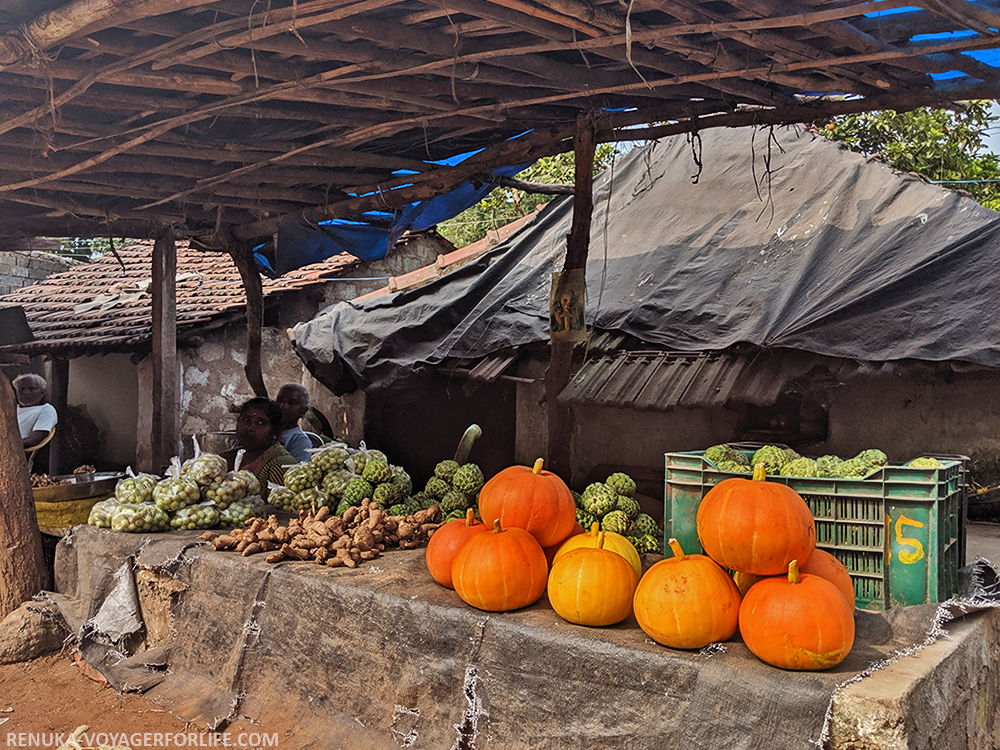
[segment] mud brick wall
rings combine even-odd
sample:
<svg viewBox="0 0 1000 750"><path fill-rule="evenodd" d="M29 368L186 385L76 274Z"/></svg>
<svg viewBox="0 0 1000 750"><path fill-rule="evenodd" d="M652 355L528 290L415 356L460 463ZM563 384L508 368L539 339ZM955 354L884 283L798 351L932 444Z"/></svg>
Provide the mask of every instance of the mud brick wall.
<svg viewBox="0 0 1000 750"><path fill-rule="evenodd" d="M38 282L53 273L60 272L77 263L76 261L53 254L40 249L27 249L25 250L14 250L0 251L0 295L8 294L18 289ZM32 246L39 244L46 248L50 247L49 241L32 240ZM56 243L50 249L56 249L58 241L50 241Z"/></svg>

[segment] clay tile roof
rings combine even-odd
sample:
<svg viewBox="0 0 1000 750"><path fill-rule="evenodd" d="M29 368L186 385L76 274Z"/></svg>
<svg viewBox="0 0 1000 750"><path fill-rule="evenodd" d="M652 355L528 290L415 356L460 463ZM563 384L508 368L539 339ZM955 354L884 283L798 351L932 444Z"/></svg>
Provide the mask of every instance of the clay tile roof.
<svg viewBox="0 0 1000 750"><path fill-rule="evenodd" d="M58 351L65 356L133 350L151 340L151 287L152 242L141 242L118 249L122 264L111 253L51 276L37 283L0 297L0 308L22 306L36 341L25 344L0 347L2 352L36 354ZM177 242L176 309L178 338L195 333L203 327L242 314L245 308L245 295L239 274L229 255L192 250L186 242ZM262 279L265 301L278 295L321 284L361 265L360 260L347 253L290 272L276 280Z"/></svg>

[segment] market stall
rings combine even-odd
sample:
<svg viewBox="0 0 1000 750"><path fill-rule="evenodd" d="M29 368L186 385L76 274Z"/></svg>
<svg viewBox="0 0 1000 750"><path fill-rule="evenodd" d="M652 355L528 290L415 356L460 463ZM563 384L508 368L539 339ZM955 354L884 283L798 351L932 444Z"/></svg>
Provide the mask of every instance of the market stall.
<svg viewBox="0 0 1000 750"><path fill-rule="evenodd" d="M862 676L872 667L924 643L937 621L938 606L926 605L877 613L858 610L856 647L843 663L825 672L790 672L773 668L754 658L738 638L698 652L668 649L647 638L632 618L610 628L587 628L562 622L544 599L525 610L500 614L476 611L429 578L421 550L394 551L356 568L330 568L306 562L265 563L262 557L216 552L193 531L134 536L81 525L59 545L56 564L56 599L80 638L82 653L120 690L139 690L201 728L220 727L236 716L289 718L324 747L590 747L809 748L825 734L830 704L840 686ZM963 694L975 694L980 680L998 680L987 664L964 680ZM997 648L997 611L980 621ZM989 725L976 729L987 737Z"/></svg>
<svg viewBox="0 0 1000 750"><path fill-rule="evenodd" d="M831 660L790 669L779 668L761 654L742 623L719 636L673 648L647 620L652 606L631 605L601 628L578 624L558 603L551 577L568 561L593 552L615 559L636 586L685 556L672 538L670 559L646 548L638 528L610 531L617 522L641 524L632 481L620 471L574 497L557 476L536 466L509 468L487 480L467 455L477 430L473 426L453 459L443 460L425 487L397 497L410 478L376 451L333 444L285 472L285 487L271 487L268 505L247 501L254 482L208 453L189 460L169 477L129 476L115 484L115 498L94 506L88 524L74 527L56 549L54 600L79 642L80 651L119 691L140 690L198 727L217 730L238 717L290 719L301 730L297 736L325 747L653 747L686 745L703 748L847 746L867 705L863 699L837 713L837 698L847 687L937 641L954 616L989 607L998 574L986 561L952 572L958 598L879 610L854 609L834 584L823 581L851 623L851 642ZM525 537L524 556L537 555L550 584L522 601L493 605L485 594L470 595L466 582L471 547L507 534ZM950 721L996 699L989 687L1000 678L990 656L1000 649L1000 612L969 616L970 644L961 654L962 664L980 662L962 690L938 695L935 707ZM426 535L443 534L442 505L460 526L474 523L475 512L502 520L507 529L479 527L454 552L451 581L443 585L430 564ZM740 594L729 576L707 556L693 555L718 572L734 602L746 601L775 577L765 577ZM772 488L799 506L810 530L816 524L806 503L784 483L737 477L737 481ZM517 515L548 489L567 503L563 520L550 508ZM967 737L987 737L992 730L988 713L967 723ZM216 502L227 512L246 504L249 515L223 523ZM591 533L569 530L576 520L596 516Z"/></svg>

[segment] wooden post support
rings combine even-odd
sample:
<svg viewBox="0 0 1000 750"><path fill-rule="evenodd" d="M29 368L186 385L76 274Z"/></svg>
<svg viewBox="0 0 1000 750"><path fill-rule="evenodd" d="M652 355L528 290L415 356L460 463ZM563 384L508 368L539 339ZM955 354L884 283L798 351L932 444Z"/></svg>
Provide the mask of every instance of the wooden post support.
<svg viewBox="0 0 1000 750"><path fill-rule="evenodd" d="M0 417L6 426L0 433L0 620L33 596L46 586L48 577L23 446L20 439L16 416L16 402L13 388L4 373L0 370Z"/></svg>
<svg viewBox="0 0 1000 750"><path fill-rule="evenodd" d="M246 294L247 344L245 371L248 383L257 397L268 397L262 374L261 355L262 343L262 331L264 311L262 284L259 272L256 267L250 247L246 244L232 247L228 250L240 274Z"/></svg>
<svg viewBox="0 0 1000 750"><path fill-rule="evenodd" d="M176 340L176 247L172 228L167 227L155 242L153 250L152 281L152 471L161 474L177 451L178 441L178 366Z"/></svg>
<svg viewBox="0 0 1000 750"><path fill-rule="evenodd" d="M579 115L577 122L577 132L574 140L575 162L575 181L572 226L567 242L567 251L563 274L571 272L575 269L585 269L588 255L593 206L593 163L596 146L596 131L593 119L586 115ZM548 424L548 454L546 467L567 481L571 479L571 452L572 418L570 409L557 403L557 397L569 382L572 370L573 341L553 340L550 345L550 361L546 372L545 383Z"/></svg>
<svg viewBox="0 0 1000 750"><path fill-rule="evenodd" d="M50 403L55 407L61 424L57 427L55 435L49 446L48 474L53 475L67 473L76 467L65 466L66 449L68 434L68 410L69 360L65 358L57 358L52 361L49 394Z"/></svg>

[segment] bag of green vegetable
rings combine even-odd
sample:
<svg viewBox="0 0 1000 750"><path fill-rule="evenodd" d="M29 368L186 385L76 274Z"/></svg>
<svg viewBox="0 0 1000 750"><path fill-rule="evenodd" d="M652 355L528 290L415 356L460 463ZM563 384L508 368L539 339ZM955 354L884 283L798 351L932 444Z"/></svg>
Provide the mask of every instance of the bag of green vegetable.
<svg viewBox="0 0 1000 750"><path fill-rule="evenodd" d="M190 530L211 528L219 524L220 511L212 502L203 502L180 509L171 516L170 525L171 529Z"/></svg>
<svg viewBox="0 0 1000 750"><path fill-rule="evenodd" d="M170 519L166 512L152 503L142 503L121 505L111 516L111 529L115 531L134 533L145 533L165 531L170 530Z"/></svg>
<svg viewBox="0 0 1000 750"><path fill-rule="evenodd" d="M121 507L122 503L116 497L112 497L98 502L91 508L87 523L98 528L111 528L111 519L115 512Z"/></svg>

